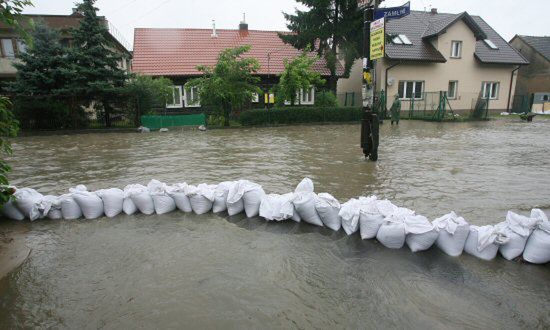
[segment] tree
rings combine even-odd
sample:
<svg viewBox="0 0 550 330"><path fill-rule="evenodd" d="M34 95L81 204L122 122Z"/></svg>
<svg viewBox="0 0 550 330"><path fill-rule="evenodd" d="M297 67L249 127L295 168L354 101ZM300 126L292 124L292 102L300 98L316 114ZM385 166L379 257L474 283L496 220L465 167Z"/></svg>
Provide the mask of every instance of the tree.
<svg viewBox="0 0 550 330"><path fill-rule="evenodd" d="M360 57L362 46L362 37L363 15L358 6L357 0L296 0L310 9L306 11L296 10L295 14L284 13L284 17L288 21L287 27L292 33L284 33L278 34L283 41L299 49L310 47L326 60L327 67L330 71L329 87L335 94L338 81L337 70L338 51L342 52L344 62L344 76L348 76L355 60Z"/></svg>
<svg viewBox="0 0 550 330"><path fill-rule="evenodd" d="M139 124L141 115L150 112L152 108L158 105L165 106L167 99L172 95L172 82L168 79L163 77L155 78L149 76L137 75L127 83L125 89L131 109L134 115L134 120L137 127Z"/></svg>
<svg viewBox="0 0 550 330"><path fill-rule="evenodd" d="M127 78L126 72L117 66L122 57L113 52L114 45L108 37L108 30L103 19L97 16L98 9L94 6L95 0L85 0L77 6L77 11L84 16L78 28L72 30L73 46L69 54L69 60L72 66L73 75L66 92L72 95L74 101L88 107L92 102L99 103L103 106L106 127L110 127L110 113L112 109L111 104L116 101Z"/></svg>
<svg viewBox="0 0 550 330"><path fill-rule="evenodd" d="M313 64L318 60L318 58L309 56L309 50L305 49L301 55L290 61L285 58L284 65L284 69L276 89L277 96L277 100L282 101L286 100L290 101L291 105L295 105L297 97L299 96L300 90L308 90L313 87L325 84L325 80L322 79L320 74L312 69Z"/></svg>
<svg viewBox="0 0 550 330"><path fill-rule="evenodd" d="M22 14L23 9L27 6L34 6L30 0L0 0L0 21L16 29L20 36L27 39L28 35L26 31L21 24Z"/></svg>
<svg viewBox="0 0 550 330"><path fill-rule="evenodd" d="M242 57L242 55L250 50L251 46L245 45L234 48L226 49L220 53L217 64L213 67L205 66L199 66L198 70L203 73L202 77L190 80L184 87L188 89L194 87L198 88L201 104L207 106L211 106L220 109L224 120L224 126L229 126L229 116L237 107L241 107L247 102L251 101L254 93L261 93L261 89L257 85L261 79L252 75L260 69L260 63L254 58Z"/></svg>

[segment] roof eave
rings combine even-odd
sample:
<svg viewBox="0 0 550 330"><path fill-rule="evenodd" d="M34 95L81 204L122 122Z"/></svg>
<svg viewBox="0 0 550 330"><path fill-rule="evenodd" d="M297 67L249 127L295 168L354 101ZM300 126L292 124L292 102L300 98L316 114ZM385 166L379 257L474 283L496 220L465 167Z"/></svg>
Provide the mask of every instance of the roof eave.
<svg viewBox="0 0 550 330"><path fill-rule="evenodd" d="M415 62L434 63L445 63L448 61L444 58L436 59L414 58L415 59L407 58L392 57L387 55L385 57L390 60L393 60L405 62Z"/></svg>
<svg viewBox="0 0 550 330"><path fill-rule="evenodd" d="M486 64L493 64L512 65L528 65L531 63L527 60L525 58L523 62L515 61L501 62L503 61L487 61L480 58L477 53L474 53L474 57L481 63Z"/></svg>

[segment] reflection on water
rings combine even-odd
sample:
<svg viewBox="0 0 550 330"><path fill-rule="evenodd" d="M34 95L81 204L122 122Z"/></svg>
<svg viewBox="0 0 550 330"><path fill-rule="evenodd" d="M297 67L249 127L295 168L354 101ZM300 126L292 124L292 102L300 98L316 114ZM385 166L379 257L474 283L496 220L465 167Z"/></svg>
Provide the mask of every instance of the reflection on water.
<svg viewBox="0 0 550 330"><path fill-rule="evenodd" d="M407 248L397 251L385 249L379 243L298 223L266 223L262 220L210 215L199 216L174 213L162 216L124 216L94 221L47 221L19 224L7 223L0 227L25 226L31 231L26 242L32 249L31 256L20 269L0 281L0 327L127 328L133 327L240 328L371 328L550 327L550 266L534 266L499 260L487 263L466 255L453 259L435 249L414 255ZM100 134L26 137L15 140L12 181L18 186L32 186L44 193L61 193L80 182L92 189L123 186L130 183L145 183L152 178L170 182L213 183L230 179L248 178L262 184L268 192L288 192L306 175L314 180L317 192L328 191L343 201L358 195L377 194L432 218L454 209L476 225L501 221L508 209L526 212L535 206L550 210L550 137L547 133L550 121L540 121L529 125L516 122L447 124L402 122L399 127L383 126L379 163L363 162L358 144L358 125L310 126L233 130L195 131L143 134Z"/></svg>

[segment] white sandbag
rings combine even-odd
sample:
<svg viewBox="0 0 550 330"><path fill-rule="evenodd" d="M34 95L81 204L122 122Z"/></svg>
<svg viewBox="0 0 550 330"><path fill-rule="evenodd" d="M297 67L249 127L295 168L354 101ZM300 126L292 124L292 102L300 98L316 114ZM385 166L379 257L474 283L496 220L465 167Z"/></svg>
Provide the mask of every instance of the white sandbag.
<svg viewBox="0 0 550 330"><path fill-rule="evenodd" d="M128 189L128 193L132 201L140 212L144 214L149 215L155 213L155 207L153 199L149 192L149 190L144 186L140 184L136 184L125 187Z"/></svg>
<svg viewBox="0 0 550 330"><path fill-rule="evenodd" d="M131 195L134 185L128 185L124 188L123 193L123 200L122 209L124 213L128 215L132 215L136 213L138 210L137 206L135 204L132 200Z"/></svg>
<svg viewBox="0 0 550 330"><path fill-rule="evenodd" d="M69 220L73 220L78 219L82 216L82 212L79 205L78 204L73 198L71 193L60 196L61 206L61 210L63 218L64 219Z"/></svg>
<svg viewBox="0 0 550 330"><path fill-rule="evenodd" d="M514 259L522 255L529 237L531 233L540 221L535 218L531 218L516 214L516 213L509 211L507 214L505 221L497 225L506 232L506 235L509 239L507 243L500 245L499 250L500 253L505 259L510 260Z"/></svg>
<svg viewBox="0 0 550 330"><path fill-rule="evenodd" d="M338 200L331 195L327 193L319 193L315 202L315 208L319 217L325 226L335 231L339 231L341 227L341 219L338 214L341 206Z"/></svg>
<svg viewBox="0 0 550 330"><path fill-rule="evenodd" d="M402 248L405 243L406 238L405 223L404 221L406 217L414 215L414 211L404 208L399 207L391 214L387 216L382 224L379 229L376 237L379 242L388 248L394 249L398 249Z"/></svg>
<svg viewBox="0 0 550 330"><path fill-rule="evenodd" d="M247 180L239 180L229 190L227 198L228 215L234 215L243 211L240 208L242 202L242 204L247 217L253 217L258 215L262 197L266 194L265 193L261 186Z"/></svg>
<svg viewBox="0 0 550 330"><path fill-rule="evenodd" d="M79 206L82 212L83 216L87 219L95 219L101 217L104 213L103 202L99 196L94 192L79 190L71 189L72 196Z"/></svg>
<svg viewBox="0 0 550 330"><path fill-rule="evenodd" d="M319 226L323 226L323 223L318 214L315 207L317 196L314 192L314 188L313 183L309 178L304 178L298 185L295 190L295 194L294 198L293 203L297 212L302 220L311 224Z"/></svg>
<svg viewBox="0 0 550 330"><path fill-rule="evenodd" d="M154 203L155 212L159 215L168 213L172 212L176 209L176 205L174 199L168 195L167 190L167 185L157 180L154 179L149 182L147 187L152 198Z"/></svg>
<svg viewBox="0 0 550 330"><path fill-rule="evenodd" d="M38 203L43 199L43 195L33 189L29 188L22 188L16 190L14 194L15 204L24 216L32 221L36 220L42 216L38 210Z"/></svg>
<svg viewBox="0 0 550 330"><path fill-rule="evenodd" d="M123 210L124 195L124 191L118 188L111 188L109 189L105 189L96 191L96 193L101 199L103 203L104 208L104 212L107 217L112 218L120 214Z"/></svg>
<svg viewBox="0 0 550 330"><path fill-rule="evenodd" d="M177 208L182 211L188 213L193 212L189 198L187 195L188 186L187 183L178 183L168 187L167 192L174 200Z"/></svg>
<svg viewBox="0 0 550 330"><path fill-rule="evenodd" d="M508 239L498 228L492 225L480 226L472 226L470 228L470 232L465 244L464 251L467 253L484 260L491 260L495 258L499 248L499 245L506 243Z"/></svg>
<svg viewBox="0 0 550 330"><path fill-rule="evenodd" d="M7 202L1 207L2 215L9 219L14 220L20 221L25 219L25 215L17 208L13 201L11 199Z"/></svg>
<svg viewBox="0 0 550 330"><path fill-rule="evenodd" d="M355 233L359 228L359 222L361 205L358 199L353 198L348 201L342 204L339 212L339 216L341 220L342 229L343 228L347 235L351 235Z"/></svg>
<svg viewBox="0 0 550 330"><path fill-rule="evenodd" d="M412 252L416 252L423 251L427 250L434 244L438 237L438 232L426 217L419 215L412 215L414 216L409 216L404 219L406 238L406 242Z"/></svg>
<svg viewBox="0 0 550 330"><path fill-rule="evenodd" d="M294 206L292 202L293 198L293 194L291 193L289 194L280 195L278 194L267 194L262 197L260 205L259 214L260 216L269 221L281 221L289 219L293 217L294 213Z"/></svg>
<svg viewBox="0 0 550 330"><path fill-rule="evenodd" d="M61 208L61 201L60 197L51 195L45 195L40 204L39 208L43 214L45 216L50 219L54 220L63 219Z"/></svg>
<svg viewBox="0 0 550 330"><path fill-rule="evenodd" d="M189 198L192 209L198 215L207 213L212 209L214 198L215 200L214 194L215 186L204 184L200 184L197 186L188 185L188 189L187 194Z"/></svg>
<svg viewBox="0 0 550 330"><path fill-rule="evenodd" d="M359 222L360 234L362 239L370 239L375 238L386 216L391 214L398 208L387 200L379 200L374 196L366 198L363 197L359 199L361 205Z"/></svg>
<svg viewBox="0 0 550 330"><path fill-rule="evenodd" d="M550 222L544 212L539 209L532 209L530 217L538 220L538 224L534 231L531 234L526 244L523 254L523 259L531 263L538 264L542 264L550 262Z"/></svg>
<svg viewBox="0 0 550 330"><path fill-rule="evenodd" d="M213 213L217 213L222 212L227 210L227 199L230 189L237 183L232 181L225 181L227 182L222 182L218 184L215 190L214 195L215 199L214 200L212 209Z"/></svg>
<svg viewBox="0 0 550 330"><path fill-rule="evenodd" d="M458 216L454 211L448 214L434 220L433 224L435 228L439 233L436 244L442 251L448 255L456 257L461 255L465 244L469 234L469 225L464 218Z"/></svg>

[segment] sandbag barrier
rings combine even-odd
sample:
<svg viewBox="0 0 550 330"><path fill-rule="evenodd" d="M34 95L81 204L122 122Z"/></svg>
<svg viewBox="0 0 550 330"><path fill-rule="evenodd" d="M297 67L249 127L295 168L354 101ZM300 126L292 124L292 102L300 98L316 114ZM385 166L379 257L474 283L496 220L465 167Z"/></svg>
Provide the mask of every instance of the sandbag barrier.
<svg viewBox="0 0 550 330"><path fill-rule="evenodd" d="M529 216L522 216L509 211L504 221L495 225L477 226L471 225L463 218L452 212L432 221L410 209L399 207L387 200L381 200L374 196L353 198L342 204L333 196L327 193L315 194L313 182L307 177L299 183L294 192L283 194L266 194L261 185L245 180L223 182L216 185L200 184L195 186L184 183L169 185L152 179L147 186L136 184L127 186L123 189L113 188L90 192L83 184L71 189L62 196L43 195L31 188L15 189L14 198L2 207L2 214L12 220L63 219L94 219L104 216L111 218L123 213L130 215L140 212L147 215L168 213L177 210L199 214L226 212L231 216L244 212L248 218L259 216L268 221L302 221L336 231L343 229L348 236L358 232L362 239L376 239L387 248L400 249L406 244L412 252L425 251L435 245L443 252L455 258L465 252L484 260L492 260L499 254L509 261L522 256L525 261L536 264L544 264L550 262L550 221L541 209L533 209Z"/></svg>

